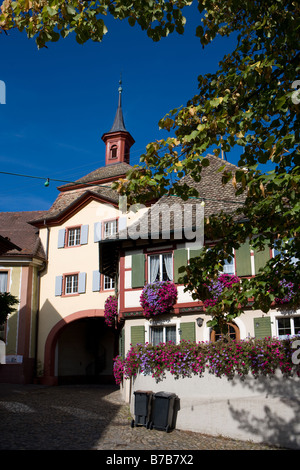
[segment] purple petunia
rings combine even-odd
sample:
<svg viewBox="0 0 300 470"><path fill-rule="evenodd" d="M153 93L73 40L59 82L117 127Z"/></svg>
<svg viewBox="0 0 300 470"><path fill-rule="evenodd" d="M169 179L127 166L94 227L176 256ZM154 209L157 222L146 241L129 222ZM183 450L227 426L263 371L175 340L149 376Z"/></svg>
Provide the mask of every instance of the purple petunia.
<svg viewBox="0 0 300 470"><path fill-rule="evenodd" d="M208 290L210 295L210 298L204 300L204 303L205 307L211 307L217 304L218 300L219 301L223 291L225 288L229 288L228 289L232 288L233 284L237 284L241 282L238 276L234 275L227 274L223 274L218 277L217 281L213 282L212 285L208 286Z"/></svg>
<svg viewBox="0 0 300 470"><path fill-rule="evenodd" d="M144 288L142 293L140 297L140 302L144 312L144 316L148 318L153 315L168 313L176 302L177 300L177 289L174 283L169 281L160 281L148 284Z"/></svg>

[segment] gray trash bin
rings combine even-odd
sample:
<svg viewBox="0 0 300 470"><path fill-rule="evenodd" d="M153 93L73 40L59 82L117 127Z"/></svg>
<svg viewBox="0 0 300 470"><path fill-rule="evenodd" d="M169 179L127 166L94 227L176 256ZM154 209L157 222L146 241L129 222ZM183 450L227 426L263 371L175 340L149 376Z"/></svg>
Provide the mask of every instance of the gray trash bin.
<svg viewBox="0 0 300 470"><path fill-rule="evenodd" d="M149 427L150 429L154 428L164 430L168 433L173 427L173 422L175 401L177 397L175 393L160 392L153 394L152 404L151 417L151 421Z"/></svg>
<svg viewBox="0 0 300 470"><path fill-rule="evenodd" d="M152 399L152 395L153 395L152 391L143 391L139 390L134 392L135 397L134 410L135 418L131 422L131 427L140 425L149 428L150 424L151 405Z"/></svg>

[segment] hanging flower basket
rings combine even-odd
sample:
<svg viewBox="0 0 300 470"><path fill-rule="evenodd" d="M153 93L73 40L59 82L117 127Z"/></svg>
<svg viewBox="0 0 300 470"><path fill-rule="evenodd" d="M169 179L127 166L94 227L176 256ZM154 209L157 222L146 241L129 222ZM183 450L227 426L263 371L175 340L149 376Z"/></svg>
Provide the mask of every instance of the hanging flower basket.
<svg viewBox="0 0 300 470"><path fill-rule="evenodd" d="M111 295L107 298L105 302L104 313L104 319L106 324L111 327L114 326L115 322L115 318L117 317L118 311L117 312L118 306L118 300L116 296Z"/></svg>
<svg viewBox="0 0 300 470"><path fill-rule="evenodd" d="M232 288L232 285L240 282L239 276L227 274L223 274L218 277L217 281L216 281L210 286L208 288L210 294L210 298L204 300L204 306L207 307L212 307L217 304L222 293L225 288Z"/></svg>
<svg viewBox="0 0 300 470"><path fill-rule="evenodd" d="M140 303L143 309L143 313L146 318L156 315L164 314L165 313L169 313L173 306L177 300L177 289L174 283L169 281L162 281L148 284L144 287L143 291L140 297Z"/></svg>

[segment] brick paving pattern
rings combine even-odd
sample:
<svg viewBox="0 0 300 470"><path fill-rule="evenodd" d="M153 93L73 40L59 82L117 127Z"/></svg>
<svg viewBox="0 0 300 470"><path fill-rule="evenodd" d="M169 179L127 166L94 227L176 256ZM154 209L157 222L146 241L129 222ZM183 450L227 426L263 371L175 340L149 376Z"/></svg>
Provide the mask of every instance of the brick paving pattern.
<svg viewBox="0 0 300 470"><path fill-rule="evenodd" d="M119 451L138 450L165 451L192 450L276 450L270 446L241 441L220 437L214 437L192 432L175 429L168 433L155 429L149 430L142 426L131 428L130 424L132 419L128 405L123 402L119 391L116 387L95 385L89 386L69 386L47 387L31 385L12 385L0 384L0 450L112 450Z"/></svg>

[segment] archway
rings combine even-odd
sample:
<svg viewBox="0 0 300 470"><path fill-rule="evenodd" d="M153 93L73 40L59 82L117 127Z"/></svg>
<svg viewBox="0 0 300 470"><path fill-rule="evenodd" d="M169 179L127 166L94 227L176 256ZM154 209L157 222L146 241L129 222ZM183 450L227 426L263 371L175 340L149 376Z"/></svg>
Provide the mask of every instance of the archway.
<svg viewBox="0 0 300 470"><path fill-rule="evenodd" d="M116 330L107 326L104 321L104 314L103 310L90 310L77 312L63 319L54 326L48 336L45 346L44 383L53 385L71 383L114 383L113 374L113 358L118 354L118 335Z"/></svg>

